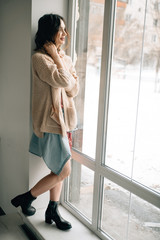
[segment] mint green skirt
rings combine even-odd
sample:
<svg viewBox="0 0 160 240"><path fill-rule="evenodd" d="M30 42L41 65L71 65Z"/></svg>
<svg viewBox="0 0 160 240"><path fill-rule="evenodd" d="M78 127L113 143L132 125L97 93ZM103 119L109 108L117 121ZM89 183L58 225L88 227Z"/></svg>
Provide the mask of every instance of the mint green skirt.
<svg viewBox="0 0 160 240"><path fill-rule="evenodd" d="M50 133L44 133L44 137L42 138L37 137L33 132L31 139L29 147L29 152L43 158L44 161L50 170L57 175L59 175L63 168L63 167L68 160L70 159L71 155L71 153L68 139L67 135L66 137L62 137L62 135Z"/></svg>

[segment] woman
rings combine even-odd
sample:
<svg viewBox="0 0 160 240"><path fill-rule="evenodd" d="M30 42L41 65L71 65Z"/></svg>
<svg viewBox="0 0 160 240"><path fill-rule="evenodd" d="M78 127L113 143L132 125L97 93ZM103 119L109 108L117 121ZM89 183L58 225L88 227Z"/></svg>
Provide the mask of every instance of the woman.
<svg viewBox="0 0 160 240"><path fill-rule="evenodd" d="M16 207L21 206L23 213L29 216L35 214L36 209L30 205L39 195L49 190L50 192L50 200L45 215L45 222L50 224L54 221L59 229L64 230L70 229L72 227L70 223L61 217L58 211L58 202L60 197L63 181L70 173L70 161L71 155L69 143L71 143L71 132L76 126L76 112L73 99L78 93L79 87L79 82L70 57L65 55L60 46L65 43L65 37L69 35L66 29L64 20L61 16L54 14L47 14L39 19L38 28L35 39L36 47L36 51L32 57L32 72L33 76L32 97L32 112L33 130L34 132L30 144L30 152L44 158L43 159L51 171L51 173L43 178L29 191L16 197L10 201Z"/></svg>

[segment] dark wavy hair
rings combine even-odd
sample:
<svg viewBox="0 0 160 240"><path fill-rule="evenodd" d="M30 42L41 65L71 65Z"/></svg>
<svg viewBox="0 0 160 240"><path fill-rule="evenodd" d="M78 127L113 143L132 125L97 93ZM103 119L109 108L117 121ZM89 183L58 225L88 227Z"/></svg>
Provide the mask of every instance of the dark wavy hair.
<svg viewBox="0 0 160 240"><path fill-rule="evenodd" d="M38 30L35 36L35 42L36 46L35 51L36 51L42 48L44 44L48 41L48 42L52 41L51 42L55 43L54 40L55 38L57 33L58 33L61 21L62 19L66 26L66 24L64 18L59 15L55 14L46 14L40 18L38 22ZM65 30L67 34L68 42L67 47L68 45L70 40L70 36L66 28Z"/></svg>

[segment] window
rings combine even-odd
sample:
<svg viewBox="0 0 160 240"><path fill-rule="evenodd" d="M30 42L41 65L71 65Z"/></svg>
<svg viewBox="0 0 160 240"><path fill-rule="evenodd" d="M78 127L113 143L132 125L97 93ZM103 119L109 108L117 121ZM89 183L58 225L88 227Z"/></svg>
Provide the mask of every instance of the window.
<svg viewBox="0 0 160 240"><path fill-rule="evenodd" d="M151 40L148 36L160 34L159 30L153 26L153 16L151 10L152 0L138 1L134 0L127 2L107 0L70 0L70 8L72 40L72 47L71 52L73 59L77 59L76 66L77 72L80 77L80 84L81 88L79 96L75 99L78 112L78 130L74 132L73 138L72 163L72 174L66 181L61 203L102 239L127 240L135 240L147 239L158 240L160 235L160 152L159 144L160 140L160 106L159 61L160 43L158 38L156 44L151 44Z"/></svg>
<svg viewBox="0 0 160 240"><path fill-rule="evenodd" d="M126 14L126 21L130 21L131 19L131 14Z"/></svg>
<svg viewBox="0 0 160 240"><path fill-rule="evenodd" d="M158 19L153 19L153 26L157 27L158 23Z"/></svg>
<svg viewBox="0 0 160 240"><path fill-rule="evenodd" d="M156 34L153 34L152 37L152 42L156 42L157 37Z"/></svg>
<svg viewBox="0 0 160 240"><path fill-rule="evenodd" d="M154 6L154 10L159 11L160 11L160 2L159 1L155 1Z"/></svg>

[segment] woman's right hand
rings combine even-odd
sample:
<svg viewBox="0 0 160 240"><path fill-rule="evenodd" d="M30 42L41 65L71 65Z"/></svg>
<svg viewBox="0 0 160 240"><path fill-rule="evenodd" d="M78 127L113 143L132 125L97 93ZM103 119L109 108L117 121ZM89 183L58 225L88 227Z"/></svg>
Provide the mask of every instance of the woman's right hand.
<svg viewBox="0 0 160 240"><path fill-rule="evenodd" d="M51 42L46 42L48 43L45 43L43 47L44 47L45 51L51 56L54 62L57 66L58 70L59 69L63 68L64 70L64 66L58 53L57 48L55 44Z"/></svg>
<svg viewBox="0 0 160 240"><path fill-rule="evenodd" d="M58 54L56 45L52 42L48 42L43 45L45 46L43 46L47 53L55 60L55 58L58 58L60 56Z"/></svg>

